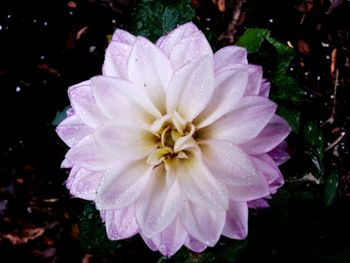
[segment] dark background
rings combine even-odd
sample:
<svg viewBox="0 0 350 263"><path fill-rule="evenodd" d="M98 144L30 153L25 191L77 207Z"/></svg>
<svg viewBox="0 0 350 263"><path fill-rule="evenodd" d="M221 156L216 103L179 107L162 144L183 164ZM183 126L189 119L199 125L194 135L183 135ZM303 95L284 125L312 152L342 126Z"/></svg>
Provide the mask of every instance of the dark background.
<svg viewBox="0 0 350 263"><path fill-rule="evenodd" d="M114 0L35 0L31 1L1 0L0 7L0 154L0 262L125 262L133 260L155 262L161 258L160 254L151 252L138 238L132 242L126 241L120 249L112 253L100 256L98 252L84 250L79 241L78 215L85 203L70 196L64 185L68 172L59 168L67 149L55 134L52 123L57 113L69 104L66 91L69 86L101 73L101 68L108 39L116 28L132 29L132 10L138 1ZM280 191L272 208L262 211L252 211L250 219L250 234L247 242L235 243L240 251L235 262L250 262L254 260L267 260L271 262L350 262L349 167L349 141L348 136L350 119L348 113L350 93L350 2L313 0L209 1L192 1L197 13L195 21L203 30L213 32L217 47L233 43L248 27L261 27L271 29L273 37L294 47L297 54L290 67L290 74L299 80L309 103L300 106L305 114L320 123L326 141L325 163L326 169L336 168L339 172L335 201L327 206L322 200L323 185L292 174L291 163L283 167L287 181L285 190ZM293 165L302 165L304 159L298 155L299 140L295 134L289 138ZM212 257L190 254L186 258L176 257L177 262L221 262ZM209 250L211 254L219 253L230 241L223 239L215 249ZM233 14L238 14L238 20L233 23L233 29L228 27L232 21Z"/></svg>

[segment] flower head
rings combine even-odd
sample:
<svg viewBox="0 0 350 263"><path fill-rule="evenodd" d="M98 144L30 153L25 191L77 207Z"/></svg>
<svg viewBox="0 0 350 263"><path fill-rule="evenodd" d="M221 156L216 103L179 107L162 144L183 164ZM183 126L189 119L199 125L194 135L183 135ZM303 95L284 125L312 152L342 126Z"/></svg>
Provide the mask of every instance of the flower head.
<svg viewBox="0 0 350 263"><path fill-rule="evenodd" d="M62 165L72 169L66 184L72 195L95 202L105 223L108 237L115 240L128 238L139 233L150 248L168 256L172 255L184 245L193 251L200 252L208 246L214 246L221 235L236 239L243 239L247 236L248 206L264 206L264 199L282 185L283 181L278 165L286 155L281 144L290 131L288 124L275 113L276 105L268 99L269 85L262 77L261 67L248 64L245 49L233 46L222 48L214 54L203 34L192 23L188 23L163 36L154 44L142 37L136 37L122 30L116 30L106 52L102 75L68 88L72 109L57 129L57 133L70 148Z"/></svg>

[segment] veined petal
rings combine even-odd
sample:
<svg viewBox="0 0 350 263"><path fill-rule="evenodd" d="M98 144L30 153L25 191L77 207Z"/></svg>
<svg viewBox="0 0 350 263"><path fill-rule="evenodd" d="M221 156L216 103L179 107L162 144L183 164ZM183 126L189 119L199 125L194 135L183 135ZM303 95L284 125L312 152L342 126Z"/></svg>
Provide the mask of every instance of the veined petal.
<svg viewBox="0 0 350 263"><path fill-rule="evenodd" d="M195 204L215 210L225 210L227 207L227 193L225 187L212 175L199 156L195 156L191 152L188 159L174 159L167 164L168 173L174 174L174 177L179 179L181 189L184 195Z"/></svg>
<svg viewBox="0 0 350 263"><path fill-rule="evenodd" d="M204 244L208 246L214 246L218 241L224 227L226 214L225 210L211 210L205 207L199 206L190 202L186 202L182 209L178 212L182 223L185 227L188 233L193 237Z"/></svg>
<svg viewBox="0 0 350 263"><path fill-rule="evenodd" d="M79 84L70 87L68 91L69 97L73 108L76 114L81 118L84 123L93 128L96 128L109 119L105 116L103 114L97 106L92 92L91 85L91 81L86 81Z"/></svg>
<svg viewBox="0 0 350 263"><path fill-rule="evenodd" d="M80 168L76 173L73 181L69 188L70 188L70 192L73 196L81 198L87 200L95 200L97 192L98 187L101 181L103 176L103 172L99 172L87 170L83 168Z"/></svg>
<svg viewBox="0 0 350 263"><path fill-rule="evenodd" d="M246 202L238 202L231 200L230 199L229 205L229 209L226 214L226 220L224 228L222 234L227 237L234 239L245 239L248 233L248 207Z"/></svg>
<svg viewBox="0 0 350 263"><path fill-rule="evenodd" d="M203 153L203 157L211 172L216 178L222 180L231 191L229 191L229 197L237 201L248 201L263 197L269 194L269 190L268 185L264 177L258 173L254 164L246 153L233 143L227 141L213 140L209 140L202 142L201 147Z"/></svg>
<svg viewBox="0 0 350 263"><path fill-rule="evenodd" d="M128 81L118 78L99 76L91 79L91 84L94 96L97 104L103 113L107 116L113 119L122 117L131 119L137 117L137 120L146 123L152 123L155 118L159 118L161 114L143 91L142 89L138 89L134 84Z"/></svg>
<svg viewBox="0 0 350 263"><path fill-rule="evenodd" d="M130 81L135 83L139 88L144 90L156 107L164 114L165 109L165 91L172 75L172 70L170 62L164 53L152 43L143 37L138 37L134 44L129 58L128 71Z"/></svg>
<svg viewBox="0 0 350 263"><path fill-rule="evenodd" d="M96 199L96 203L97 209L102 210L121 209L127 207L135 202L145 190L151 177L154 176L153 168L147 164L145 160L140 160L140 161L121 163L116 165L108 171L106 173L99 187Z"/></svg>
<svg viewBox="0 0 350 263"><path fill-rule="evenodd" d="M177 112L184 118L189 121L193 120L206 106L214 90L214 79L212 62L209 56L203 56L192 61L175 73L169 85L166 96L167 113Z"/></svg>
<svg viewBox="0 0 350 263"><path fill-rule="evenodd" d="M198 131L197 135L201 138L206 139L210 138L230 141L236 144L243 144L256 137L271 119L276 109L276 104L265 98L257 96L247 96L242 98L235 109L224 115L214 123Z"/></svg>
<svg viewBox="0 0 350 263"><path fill-rule="evenodd" d="M193 33L199 31L197 27L191 22L187 23L179 26L168 34L164 36L159 39L158 40L156 44L167 56L169 56L171 52L178 43L183 39L187 37Z"/></svg>
<svg viewBox="0 0 350 263"><path fill-rule="evenodd" d="M142 128L143 127L134 122L130 120L119 119L115 119L95 131L94 136L101 147L113 157L119 160L135 160L143 158L150 154L153 150L157 148L157 143L153 134Z"/></svg>
<svg viewBox="0 0 350 263"><path fill-rule="evenodd" d="M59 136L67 145L71 147L73 146L81 140L88 135L92 133L93 129L85 124L78 115L74 114L66 118L57 126L56 131Z"/></svg>
<svg viewBox="0 0 350 263"><path fill-rule="evenodd" d="M247 57L247 53L246 49L241 47L235 46L228 46L223 48L222 48L215 53L214 56L214 72L218 72L223 69L229 65L242 64L248 64Z"/></svg>
<svg viewBox="0 0 350 263"><path fill-rule="evenodd" d="M105 222L107 234L108 238L112 240L119 240L128 238L134 235L138 232L138 225L136 221L134 205L117 210L104 210L106 214L105 217Z"/></svg>
<svg viewBox="0 0 350 263"><path fill-rule="evenodd" d="M268 124L264 128L256 137L249 141L245 143L241 146L247 153L252 154L260 154L265 153L270 151L279 145L288 135L291 131L290 127L286 121L280 117L276 115L274 115Z"/></svg>
<svg viewBox="0 0 350 263"><path fill-rule="evenodd" d="M116 161L116 159L105 151L97 142L93 136L87 136L74 146L67 152L66 157L69 161L81 167L89 170L98 171L104 171L113 165Z"/></svg>
<svg viewBox="0 0 350 263"><path fill-rule="evenodd" d="M245 91L247 85L248 79L248 74L246 71L234 70L228 70L218 73L215 77L215 89L213 94L207 106L206 107L195 120L196 128L199 129L208 125L209 125L215 121L235 107L237 103L242 97Z"/></svg>
<svg viewBox="0 0 350 263"><path fill-rule="evenodd" d="M151 239L152 243L151 247L156 247L156 250L158 250L164 255L168 257L169 257L175 254L181 247L184 243L186 238L187 238L187 233L184 228L182 224L178 218L175 218L173 222L160 233L155 236ZM148 245L149 242L143 234L142 237Z"/></svg>
<svg viewBox="0 0 350 263"><path fill-rule="evenodd" d="M136 216L138 224L143 234L148 238L152 238L157 234L164 230L175 218L180 207L181 209L180 189L179 182L175 179L169 186L166 179L166 172L163 165L152 169L154 172L142 197L137 200L136 205Z"/></svg>

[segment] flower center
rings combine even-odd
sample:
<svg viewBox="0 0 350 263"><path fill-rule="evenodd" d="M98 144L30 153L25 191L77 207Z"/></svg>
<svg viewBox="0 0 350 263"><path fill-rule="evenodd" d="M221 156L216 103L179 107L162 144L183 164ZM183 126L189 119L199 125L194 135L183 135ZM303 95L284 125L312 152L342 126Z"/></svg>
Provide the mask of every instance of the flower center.
<svg viewBox="0 0 350 263"><path fill-rule="evenodd" d="M193 147L194 140L193 136L195 129L194 125L185 121L176 111L172 114L167 114L156 120L151 126L150 131L155 135L158 140L158 146L149 156L147 160L148 163L153 166L157 166L164 162L177 158L182 159L187 159L188 155L186 149Z"/></svg>

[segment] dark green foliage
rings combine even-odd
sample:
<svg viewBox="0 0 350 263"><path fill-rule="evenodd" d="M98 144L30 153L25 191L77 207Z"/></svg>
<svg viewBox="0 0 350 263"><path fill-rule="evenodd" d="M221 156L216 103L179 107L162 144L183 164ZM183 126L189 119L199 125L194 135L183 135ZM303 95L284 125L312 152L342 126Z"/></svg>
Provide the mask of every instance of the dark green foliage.
<svg viewBox="0 0 350 263"><path fill-rule="evenodd" d="M153 41L157 40L158 38L167 33L173 29L178 25L183 24L192 20L195 14L195 12L191 5L191 0L141 0L136 7L133 17L133 33L136 35L140 35L144 36Z"/></svg>

